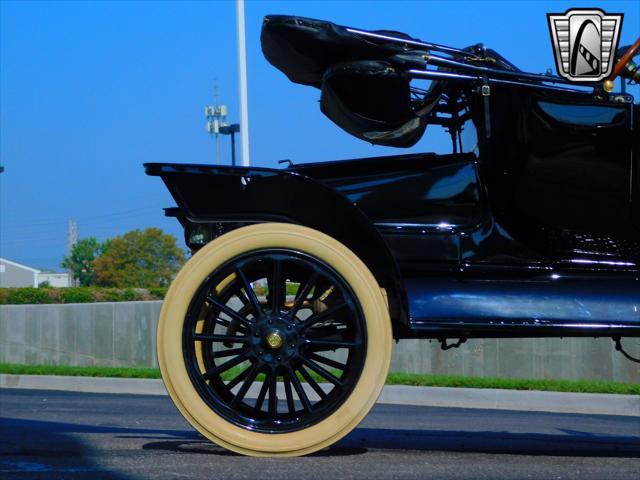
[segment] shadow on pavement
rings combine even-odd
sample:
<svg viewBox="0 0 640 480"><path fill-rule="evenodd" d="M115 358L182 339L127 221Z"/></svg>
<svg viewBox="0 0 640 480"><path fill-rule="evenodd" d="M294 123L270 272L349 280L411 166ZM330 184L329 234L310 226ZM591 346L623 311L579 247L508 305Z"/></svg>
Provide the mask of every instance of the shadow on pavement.
<svg viewBox="0 0 640 480"><path fill-rule="evenodd" d="M580 457L640 457L640 436L613 436L563 430L558 434L541 434L486 431L475 432L436 430L410 430L363 428L357 428L336 445L347 448L419 450L467 452L497 454L538 455Z"/></svg>
<svg viewBox="0 0 640 480"><path fill-rule="evenodd" d="M152 442L145 444L142 448L146 450L162 450L176 452L204 454L210 454L224 456L236 456L241 457L241 455L218 446L204 439L200 441L186 441L182 440ZM343 446L337 444L319 452L307 456L312 457L338 457L364 454L368 451L366 448L349 446Z"/></svg>
<svg viewBox="0 0 640 480"><path fill-rule="evenodd" d="M607 457L640 458L640 437L601 435L577 431L559 430L560 434L543 434L500 432L475 432L432 430L414 430L358 428L335 445L309 456L316 457L334 457L364 454L370 449L396 450L442 451L497 454L583 457ZM144 445L143 449L227 456L238 455L201 438L196 441L178 440L151 442Z"/></svg>
<svg viewBox="0 0 640 480"><path fill-rule="evenodd" d="M124 480L132 477L109 471L92 460L102 454L83 441L79 434L104 434L119 438L154 440L141 445L142 450L160 450L193 454L205 454L227 456L234 454L209 442L196 432L183 429L174 430L141 428L128 428L106 425L86 425L58 422L16 419L0 419L0 477L7 478L28 474L30 478L50 478L54 474L72 478L76 476L91 476L116 480ZM617 457L640 458L640 436L614 436L559 429L557 434L541 434L486 431L476 432L437 430L412 430L368 428L358 428L334 446L312 455L318 457L336 457L364 454L370 449L393 450L443 451L500 454L581 457Z"/></svg>
<svg viewBox="0 0 640 480"><path fill-rule="evenodd" d="M100 455L79 438L69 433L93 431L99 433L106 430L99 428L94 429L76 425L53 422L0 418L0 478L6 479L17 478L45 479L60 478L96 478L112 480L131 480L132 477L112 472L97 464L93 459Z"/></svg>

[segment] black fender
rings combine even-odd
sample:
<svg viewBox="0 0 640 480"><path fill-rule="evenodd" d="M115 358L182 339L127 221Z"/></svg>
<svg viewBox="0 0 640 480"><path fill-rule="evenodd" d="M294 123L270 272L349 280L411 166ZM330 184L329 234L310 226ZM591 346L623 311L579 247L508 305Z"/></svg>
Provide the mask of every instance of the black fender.
<svg viewBox="0 0 640 480"><path fill-rule="evenodd" d="M219 222L236 226L273 221L295 223L318 230L336 239L352 250L367 266L386 293L395 336L399 336L408 324L408 304L403 282L397 265L384 239L373 224L358 207L333 189L315 180L295 172L256 167L238 167L149 163L144 166L148 175L160 176L170 191L179 208L179 215L183 224Z"/></svg>

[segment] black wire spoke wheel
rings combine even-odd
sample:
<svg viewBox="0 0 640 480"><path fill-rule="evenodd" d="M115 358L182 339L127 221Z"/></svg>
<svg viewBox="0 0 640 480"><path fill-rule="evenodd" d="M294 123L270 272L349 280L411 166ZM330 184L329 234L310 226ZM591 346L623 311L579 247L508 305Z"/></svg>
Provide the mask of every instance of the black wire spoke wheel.
<svg viewBox="0 0 640 480"><path fill-rule="evenodd" d="M243 454L259 456L291 456L308 454L330 445L349 433L370 411L384 385L391 356L391 322L383 292L369 269L349 248L326 234L296 224L266 223L242 227L222 235L199 250L183 267L168 290L161 310L157 335L159 364L165 386L173 401L184 417L203 435L222 446Z"/></svg>
<svg viewBox="0 0 640 480"><path fill-rule="evenodd" d="M362 311L355 296L342 277L326 264L308 255L289 250L275 249L250 252L228 262L210 275L195 296L184 324L184 358L191 378L203 400L220 415L239 426L269 433L293 431L314 424L331 414L350 394L360 376L366 355L366 333Z"/></svg>

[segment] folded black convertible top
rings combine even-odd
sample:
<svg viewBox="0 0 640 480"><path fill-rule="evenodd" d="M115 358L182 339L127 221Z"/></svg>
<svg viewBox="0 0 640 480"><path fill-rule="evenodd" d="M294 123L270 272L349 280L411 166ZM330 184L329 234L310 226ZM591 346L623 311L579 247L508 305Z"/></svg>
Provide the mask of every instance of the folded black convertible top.
<svg viewBox="0 0 640 480"><path fill-rule="evenodd" d="M286 75L293 82L322 89L320 104L322 112L343 129L355 136L374 144L401 147L409 147L420 139L427 125L427 117L440 96L439 89L432 88L430 94L417 100L411 96L410 79L405 70L424 64L424 51L413 49L407 45L379 38L367 38L351 32L349 28L325 21L293 16L273 15L265 17L261 37L262 49L267 60ZM376 31L382 38L389 35L409 41L417 41L406 34L388 31Z"/></svg>
<svg viewBox="0 0 640 480"><path fill-rule="evenodd" d="M380 39L366 38L350 32L348 27L339 26L331 22L301 17L280 15L269 15L264 18L261 41L263 53L269 62L284 73L291 81L320 88L323 74L328 67L341 62L363 60L385 60L395 55L407 52L406 46ZM391 35L409 40L416 40L403 33L379 30L375 33Z"/></svg>
<svg viewBox="0 0 640 480"><path fill-rule="evenodd" d="M558 76L523 72L495 51L480 44L461 49L425 42L403 33L389 30L365 30L337 25L331 22L295 16L269 15L264 18L261 39L262 49L267 60L286 75L293 82L321 89L320 107L323 113L347 132L370 143L398 147L410 147L420 139L428 123L436 123L450 130L463 113L457 99L481 93L484 98L485 123L489 117L488 96L493 85L505 89L520 88L582 96L593 94L593 87L588 85L577 86ZM411 83L420 80L430 80L429 86Z"/></svg>

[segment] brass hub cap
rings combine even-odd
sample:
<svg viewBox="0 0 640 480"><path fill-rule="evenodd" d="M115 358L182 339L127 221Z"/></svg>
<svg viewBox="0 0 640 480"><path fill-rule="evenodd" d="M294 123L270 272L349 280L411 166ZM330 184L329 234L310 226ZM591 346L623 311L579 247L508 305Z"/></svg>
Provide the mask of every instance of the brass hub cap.
<svg viewBox="0 0 640 480"><path fill-rule="evenodd" d="M282 337L279 332L275 331L272 331L266 335L265 339L268 346L273 349L277 349L281 348L284 342L283 338Z"/></svg>

